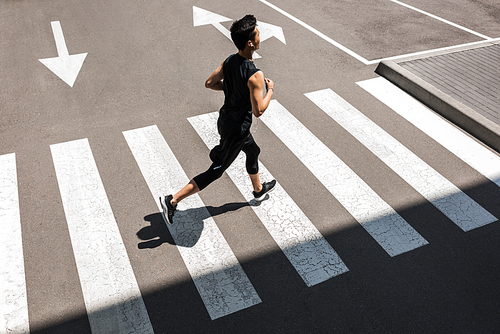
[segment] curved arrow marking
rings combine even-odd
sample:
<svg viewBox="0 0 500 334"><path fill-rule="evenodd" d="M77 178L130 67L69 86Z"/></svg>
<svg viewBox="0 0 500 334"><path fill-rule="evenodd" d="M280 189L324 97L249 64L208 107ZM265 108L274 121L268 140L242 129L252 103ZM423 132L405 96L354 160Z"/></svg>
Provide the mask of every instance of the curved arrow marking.
<svg viewBox="0 0 500 334"><path fill-rule="evenodd" d="M57 48L58 57L39 59L39 61L70 86L73 87L75 81L80 71L87 54L85 53L70 55L67 48L60 22L54 20L51 24Z"/></svg>
<svg viewBox="0 0 500 334"><path fill-rule="evenodd" d="M203 9L195 6L193 6L193 22L195 27L205 25L212 25L229 39L231 40L230 31L221 24L221 22L233 21L231 19L223 16ZM257 25L259 29L260 33L261 41L264 41L274 36L284 44L286 44L285 36L281 27L271 24L258 21ZM257 59L262 57L255 52L253 57Z"/></svg>

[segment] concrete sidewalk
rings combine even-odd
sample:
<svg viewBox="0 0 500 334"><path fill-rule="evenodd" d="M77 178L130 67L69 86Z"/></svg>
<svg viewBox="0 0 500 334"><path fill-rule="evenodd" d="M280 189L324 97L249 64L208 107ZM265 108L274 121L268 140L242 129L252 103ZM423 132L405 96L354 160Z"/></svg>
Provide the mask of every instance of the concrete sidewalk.
<svg viewBox="0 0 500 334"><path fill-rule="evenodd" d="M500 41L487 41L483 44L474 47L410 58L394 61L384 61L379 64L375 72L384 77L432 109L460 127L495 150L500 152Z"/></svg>

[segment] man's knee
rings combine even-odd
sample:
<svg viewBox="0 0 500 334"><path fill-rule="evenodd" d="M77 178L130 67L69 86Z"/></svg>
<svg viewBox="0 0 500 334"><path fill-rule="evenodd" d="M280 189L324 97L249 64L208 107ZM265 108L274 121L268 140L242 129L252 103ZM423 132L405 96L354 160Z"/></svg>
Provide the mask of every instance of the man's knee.
<svg viewBox="0 0 500 334"><path fill-rule="evenodd" d="M222 165L218 165L211 168L212 173L211 173L213 180L219 179L223 174L225 170Z"/></svg>
<svg viewBox="0 0 500 334"><path fill-rule="evenodd" d="M260 147L256 145L255 150L255 155L258 157L261 151Z"/></svg>

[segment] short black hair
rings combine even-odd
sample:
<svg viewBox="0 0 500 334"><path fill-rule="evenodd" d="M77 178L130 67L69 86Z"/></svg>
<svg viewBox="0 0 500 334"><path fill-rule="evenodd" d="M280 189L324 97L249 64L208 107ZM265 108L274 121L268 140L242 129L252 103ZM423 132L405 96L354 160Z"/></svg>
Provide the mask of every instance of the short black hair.
<svg viewBox="0 0 500 334"><path fill-rule="evenodd" d="M246 45L247 41L254 39L256 34L255 30L256 24L257 26L257 21L254 15L245 15L242 19L234 21L230 29L231 34L231 38L238 50L244 50Z"/></svg>

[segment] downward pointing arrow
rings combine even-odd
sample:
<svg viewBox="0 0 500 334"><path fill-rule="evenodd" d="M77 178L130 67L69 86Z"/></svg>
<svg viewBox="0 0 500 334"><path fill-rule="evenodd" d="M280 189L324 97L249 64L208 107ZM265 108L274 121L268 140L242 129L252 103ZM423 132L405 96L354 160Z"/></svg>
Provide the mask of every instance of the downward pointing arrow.
<svg viewBox="0 0 500 334"><path fill-rule="evenodd" d="M231 19L195 6L193 6L193 17L194 27L198 26L211 24L212 25L229 39L231 40L230 32L226 27L222 26L220 22L232 21ZM262 22L258 21L257 25L260 33L261 41L264 41L272 37L276 37L278 39L283 43L286 44L285 37L282 28L278 26L267 23ZM254 58L256 59L261 58L261 56L254 52Z"/></svg>
<svg viewBox="0 0 500 334"><path fill-rule="evenodd" d="M56 44L58 57L41 59L38 60L70 86L73 87L75 81L80 71L87 54L85 53L70 55L67 48L61 26L60 21L53 21L51 24Z"/></svg>

